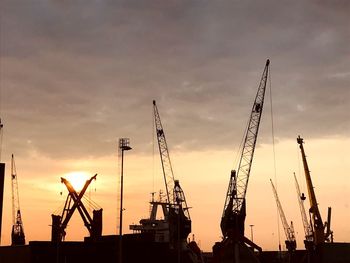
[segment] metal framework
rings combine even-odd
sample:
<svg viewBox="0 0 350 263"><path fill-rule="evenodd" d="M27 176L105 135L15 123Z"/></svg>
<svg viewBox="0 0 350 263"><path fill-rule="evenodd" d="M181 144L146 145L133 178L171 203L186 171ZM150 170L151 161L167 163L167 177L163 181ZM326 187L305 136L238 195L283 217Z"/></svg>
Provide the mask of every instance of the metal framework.
<svg viewBox="0 0 350 263"><path fill-rule="evenodd" d="M296 248L296 242L294 229L292 221L290 225L288 225L285 214L284 212L278 196L278 194L274 185L271 179L270 180L271 184L276 203L280 217L284 230L286 237L286 241L285 241L288 251L294 251Z"/></svg>
<svg viewBox="0 0 350 263"><path fill-rule="evenodd" d="M313 241L315 246L323 243L326 241L333 241L333 236L332 238L333 233L330 229L331 211L330 206L328 209L328 221L324 224L322 220L315 194L313 184L311 178L310 172L306 158L306 156L303 145L304 140L298 135L297 142L301 151L302 158L305 176L308 192L310 205L310 209L309 209L311 221L311 226L313 230Z"/></svg>
<svg viewBox="0 0 350 263"><path fill-rule="evenodd" d="M254 154L259 128L263 107L265 93L268 75L270 61L267 60L253 105L248 125L246 130L245 137L237 172L232 170L225 202L221 224L221 227L224 237L227 237L228 233L231 232L233 227L238 225L238 234L242 236L244 235L245 205L245 198ZM240 222L234 223L237 219Z"/></svg>
<svg viewBox="0 0 350 263"><path fill-rule="evenodd" d="M156 105L156 101L154 100L153 99L154 118L155 122L155 126L158 144L161 161L163 173L165 184L167 200L170 204L175 204L176 200L174 199L174 195L173 190L175 185L174 182L175 182L174 175L171 163L170 157L166 140L158 109Z"/></svg>
<svg viewBox="0 0 350 263"><path fill-rule="evenodd" d="M153 100L154 115L155 121L155 126L159 150L165 184L168 207L168 212L163 216L166 216L169 224L169 234L170 243L174 246L178 246L178 251L180 251L180 243L186 240L188 235L191 231L191 221L189 211L185 197L185 195L180 185L178 180L175 180L171 163L167 144L158 109L156 105L156 101Z"/></svg>
<svg viewBox="0 0 350 263"><path fill-rule="evenodd" d="M12 223L13 221L11 238L12 242L12 245L24 245L25 243L25 237L23 225L20 208L19 197L18 185L16 168L14 159L14 155L12 153L11 162L11 172L12 194Z"/></svg>
<svg viewBox="0 0 350 263"><path fill-rule="evenodd" d="M52 225L52 241L59 242L64 240L66 234L65 230L72 216L77 209L83 221L85 226L89 230L90 237L95 238L101 236L102 232L102 209L97 210L93 210L93 217L91 217L88 211L83 204L82 199L88 187L92 181L96 179L97 173L88 180L86 182L82 190L78 193L74 188L69 181L64 178L61 178L61 182L64 183L68 191L69 192L61 215L52 215L53 224Z"/></svg>
<svg viewBox="0 0 350 263"><path fill-rule="evenodd" d="M300 189L295 172L294 174L295 184L296 188L297 196L298 201L301 214L302 220L305 236L305 242L313 242L313 231L306 214L304 203L304 202L306 199L306 198L303 192L302 195Z"/></svg>

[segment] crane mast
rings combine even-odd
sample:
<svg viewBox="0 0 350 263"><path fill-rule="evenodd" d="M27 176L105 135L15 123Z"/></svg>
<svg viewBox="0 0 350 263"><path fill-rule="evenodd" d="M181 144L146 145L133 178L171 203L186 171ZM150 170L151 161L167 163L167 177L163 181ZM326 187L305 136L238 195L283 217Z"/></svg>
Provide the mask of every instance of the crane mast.
<svg viewBox="0 0 350 263"><path fill-rule="evenodd" d="M245 135L245 138L237 171L231 171L230 180L225 202L221 224L221 228L224 238L231 234L239 236L244 236L244 224L246 212L245 209L245 199L254 153L263 107L265 93L268 76L269 66L270 61L267 60L253 105L249 121Z"/></svg>
<svg viewBox="0 0 350 263"><path fill-rule="evenodd" d="M17 178L16 168L14 159L14 155L12 153L11 162L11 172L12 194L12 221L13 221L11 237L12 244L13 246L20 245L24 245L25 243L25 237L23 225L20 208L19 199L18 183Z"/></svg>
<svg viewBox="0 0 350 263"><path fill-rule="evenodd" d="M313 231L308 219L307 220L306 210L305 212L304 202L306 198L303 192L302 195L300 189L295 173L294 174L295 184L296 188L297 196L298 201L302 219L303 227L304 227L305 239L305 244L308 243L313 242Z"/></svg>
<svg viewBox="0 0 350 263"><path fill-rule="evenodd" d="M283 210L282 206L279 199L278 194L274 185L271 179L270 180L271 184L279 214L280 216L286 237L286 239L285 243L288 250L289 251L294 251L296 248L296 242L293 224L293 222L292 221L290 227L287 222L286 217Z"/></svg>
<svg viewBox="0 0 350 263"><path fill-rule="evenodd" d="M325 242L325 241L329 241L329 236L332 240L332 232L330 229L330 218L331 210L332 209L328 208L328 224L326 221L325 225L322 220L315 194L307 161L303 145L304 140L298 135L297 142L301 151L302 158L307 187L308 191L310 206L309 210L311 219L311 224L313 231L313 237L314 245L316 246ZM326 228L326 233L324 232Z"/></svg>

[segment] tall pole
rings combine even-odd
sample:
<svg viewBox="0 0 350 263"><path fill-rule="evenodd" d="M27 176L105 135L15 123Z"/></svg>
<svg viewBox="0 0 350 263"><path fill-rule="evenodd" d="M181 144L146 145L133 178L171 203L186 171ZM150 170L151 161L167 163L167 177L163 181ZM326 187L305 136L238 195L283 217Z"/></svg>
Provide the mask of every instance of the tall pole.
<svg viewBox="0 0 350 263"><path fill-rule="evenodd" d="M2 227L2 223L3 205L3 199L4 189L5 171L5 163L0 163L0 246L1 244ZM1 118L0 120L0 162L1 160L2 141L2 135L3 125L1 122Z"/></svg>
<svg viewBox="0 0 350 263"><path fill-rule="evenodd" d="M5 163L0 163L0 245L1 243L2 224L3 200L4 187L5 171Z"/></svg>
<svg viewBox="0 0 350 263"><path fill-rule="evenodd" d="M123 211L123 164L124 154L124 150L121 151L122 156L121 163L121 175L120 192L120 196L121 194L120 201L120 213L119 232L120 238L122 235L122 227Z"/></svg>
<svg viewBox="0 0 350 263"><path fill-rule="evenodd" d="M129 145L129 139L127 138L120 138L119 141L119 149L121 152L121 168L120 187L120 208L119 235L119 263L122 263L122 234L123 206L123 181L124 161L124 151L127 151L132 149Z"/></svg>
<svg viewBox="0 0 350 263"><path fill-rule="evenodd" d="M253 243L253 226L255 225L250 224L252 225L249 225L251 229L251 240Z"/></svg>

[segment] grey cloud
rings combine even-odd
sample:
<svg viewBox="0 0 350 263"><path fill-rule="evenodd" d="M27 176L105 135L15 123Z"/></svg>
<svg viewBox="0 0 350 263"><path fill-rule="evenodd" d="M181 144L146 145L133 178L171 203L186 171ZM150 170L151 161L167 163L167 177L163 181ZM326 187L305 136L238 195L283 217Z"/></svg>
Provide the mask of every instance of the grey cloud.
<svg viewBox="0 0 350 263"><path fill-rule="evenodd" d="M286 1L147 1L17 1L2 0L1 47L1 63L2 113L7 135L5 142L7 149L20 148L25 152L32 148L52 158L65 158L108 155L115 151L116 139L123 136L132 137L134 148L141 152L147 151L151 140L152 118L152 100L156 98L170 146L175 149L230 149L239 143L247 120L266 58L270 58L276 133L279 139L295 137L300 132L314 137L333 136L348 136L349 127L348 114L350 53L349 1L336 1L331 4L324 1L310 1L306 3L293 3ZM269 142L269 108L267 96L260 142Z"/></svg>

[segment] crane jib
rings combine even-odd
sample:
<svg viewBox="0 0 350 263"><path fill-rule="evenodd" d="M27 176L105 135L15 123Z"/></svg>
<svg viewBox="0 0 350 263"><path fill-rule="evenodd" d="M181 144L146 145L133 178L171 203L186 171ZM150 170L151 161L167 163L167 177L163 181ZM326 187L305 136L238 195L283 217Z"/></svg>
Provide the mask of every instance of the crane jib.
<svg viewBox="0 0 350 263"><path fill-rule="evenodd" d="M259 128L263 108L270 61L267 59L265 66L253 104L248 124L246 130L240 159L237 171L234 172L234 176L231 174L230 180L225 202L221 226L223 234L226 237L229 226L235 220L243 221L240 222L241 234L244 232L245 208L245 198L254 154ZM229 219L230 216L234 218L233 214L238 215L240 219Z"/></svg>
<svg viewBox="0 0 350 263"><path fill-rule="evenodd" d="M169 207L174 208L176 212L183 212L188 220L190 220L190 216L187 205L184 193L180 186L179 181L175 180L173 170L171 163L169 152L167 144L163 127L161 121L158 109L155 101L153 101L153 105L155 125L158 144L163 173L166 191L167 199L168 204L169 202Z"/></svg>

